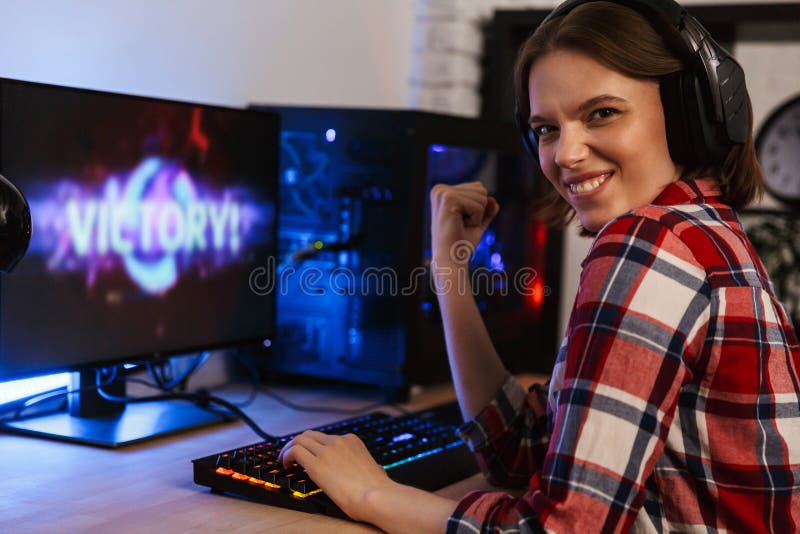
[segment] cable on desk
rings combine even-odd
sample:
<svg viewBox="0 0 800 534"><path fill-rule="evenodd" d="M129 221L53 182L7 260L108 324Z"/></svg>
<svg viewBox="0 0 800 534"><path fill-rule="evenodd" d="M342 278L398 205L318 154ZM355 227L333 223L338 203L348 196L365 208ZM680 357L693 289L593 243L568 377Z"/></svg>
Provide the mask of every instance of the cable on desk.
<svg viewBox="0 0 800 534"><path fill-rule="evenodd" d="M262 393L267 396L272 398L281 404L289 408L297 411L306 412L331 413L349 415L357 415L381 407L388 406L393 408L403 414L411 413L404 408L394 403L378 402L374 403L358 408L340 408L328 406L324 406L302 405L289 400L264 386L260 385L260 380L258 371L247 358L243 357L238 350L233 354L239 363L246 368L250 375L254 388L250 399L248 399L248 404L251 402L257 393Z"/></svg>
<svg viewBox="0 0 800 534"><path fill-rule="evenodd" d="M328 406L322 406L304 405L291 401L271 390L261 384L261 378L257 370L248 359L243 357L238 351L234 353L236 358L249 372L255 388L252 394L261 393L277 401L287 407L300 412L333 413L347 415L359 415L365 412L386 406L391 407L403 414L407 414L410 412L398 404L382 402L377 402L358 408L340 408Z"/></svg>
<svg viewBox="0 0 800 534"><path fill-rule="evenodd" d="M133 378L127 378L126 380L133 383L137 383L168 393L176 392L177 387L179 392L186 392L188 379L205 364L212 354L211 351L202 351L197 353L192 361L187 368L182 371L178 376L172 377L172 360L150 362L152 361L148 361L143 364L147 371L153 382L151 383L144 380ZM245 401L238 402L226 401L240 408L250 405L256 397L257 391L252 391ZM210 390L203 389L203 394L208 394ZM254 390L259 387L257 381L254 385ZM234 354L238 354L238 348Z"/></svg>
<svg viewBox="0 0 800 534"><path fill-rule="evenodd" d="M289 400L264 386L261 386L258 371L247 358L243 357L238 350L233 353L239 363L246 368L250 375L254 388L247 402L248 405L258 393L262 393L267 396L277 401L281 404L293 410L304 412L331 413L349 415L358 415L371 410L387 406L391 407L403 414L411 413L404 408L394 403L378 402L369 404L359 408L341 408L326 406L303 405Z"/></svg>
<svg viewBox="0 0 800 534"><path fill-rule="evenodd" d="M236 404L240 407L245 407L253 403L261 387L260 379L258 371L247 359L243 357L239 349L234 349L233 354L238 361L249 371L252 388L250 394L246 400Z"/></svg>
<svg viewBox="0 0 800 534"><path fill-rule="evenodd" d="M161 387L143 380L137 379L128 379L129 381L137 383L163 391L165 393L158 395L151 395L138 397L116 396L106 392L100 387L97 388L98 393L105 399L112 402L125 403L138 403L151 402L165 400L187 400L195 403L202 407L207 408L209 404L216 404L225 408L233 415L245 423L260 437L265 440L270 440L276 438L266 432L252 419L242 410L234 404L220 397L210 394L204 390L199 390L194 393L168 391L164 391Z"/></svg>
<svg viewBox="0 0 800 534"><path fill-rule="evenodd" d="M211 354L210 351L202 351L196 354L191 364L176 377L172 377L172 360L157 362L148 361L145 363L147 370L154 382L164 389L172 390L180 385L184 390L189 377L201 367L209 358Z"/></svg>
<svg viewBox="0 0 800 534"><path fill-rule="evenodd" d="M404 414L412 413L398 404L382 402L376 402L357 408L341 408L325 406L301 405L288 400L277 393L265 387L261 387L260 392L272 398L285 406L298 411L308 412L331 413L350 415L360 414L374 409L389 406Z"/></svg>

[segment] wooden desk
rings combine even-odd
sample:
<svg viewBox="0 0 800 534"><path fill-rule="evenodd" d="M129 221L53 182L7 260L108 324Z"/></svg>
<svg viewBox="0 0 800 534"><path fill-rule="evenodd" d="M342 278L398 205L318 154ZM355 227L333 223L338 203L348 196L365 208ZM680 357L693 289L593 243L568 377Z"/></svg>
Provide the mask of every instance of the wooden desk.
<svg viewBox="0 0 800 534"><path fill-rule="evenodd" d="M319 515L309 514L215 494L193 483L191 460L219 451L258 441L258 437L243 423L235 422L211 427L115 450L104 449L0 433L0 533L29 532L105 533L116 532L184 532L188 531L305 533L334 531L338 534L376 532L371 526ZM343 414L327 414L293 411L262 394L245 411L270 433L281 435L349 417ZM276 389L297 403L358 408L375 400L345 390L335 391L316 388L312 391ZM452 387L436 386L414 395L406 408L419 409L453 399ZM437 493L456 499L471 490L490 488L479 474L442 489ZM232 389L227 399L245 399L247 388Z"/></svg>

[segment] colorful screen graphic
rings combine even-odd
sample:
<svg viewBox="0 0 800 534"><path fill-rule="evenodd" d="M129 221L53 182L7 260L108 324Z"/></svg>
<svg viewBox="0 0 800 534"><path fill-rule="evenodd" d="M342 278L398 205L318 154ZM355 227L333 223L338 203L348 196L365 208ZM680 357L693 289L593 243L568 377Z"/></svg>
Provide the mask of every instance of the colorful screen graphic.
<svg viewBox="0 0 800 534"><path fill-rule="evenodd" d="M229 264L240 260L240 252L265 240L271 207L257 204L254 192L245 186L229 187L216 191L204 185L203 178L194 176L178 161L153 155L145 157L132 169L110 174L96 187L88 186L73 178L62 178L45 184L31 183L29 201L37 232L33 234L29 253L45 255L50 272L83 272L86 277L87 288L91 288L103 271L123 269L131 281L145 293L159 295L166 293L178 283L182 274L197 269L207 272L223 270Z"/></svg>
<svg viewBox="0 0 800 534"><path fill-rule="evenodd" d="M274 237L278 132L277 119L272 114L3 81L1 91L2 150L0 157L1 172L21 189L30 203L33 228L29 252L13 275L3 279L0 315L1 365L20 359L26 368L55 368L162 352L173 352L271 336L272 312L271 298L253 294L249 287L249 274L254 268L267 265L276 245Z"/></svg>

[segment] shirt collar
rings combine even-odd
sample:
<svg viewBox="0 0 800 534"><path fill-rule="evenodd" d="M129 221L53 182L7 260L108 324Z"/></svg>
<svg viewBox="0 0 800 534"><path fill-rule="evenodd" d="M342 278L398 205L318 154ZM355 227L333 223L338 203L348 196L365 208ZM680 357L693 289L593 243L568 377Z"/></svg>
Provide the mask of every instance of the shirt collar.
<svg viewBox="0 0 800 534"><path fill-rule="evenodd" d="M700 178L692 180L679 180L668 185L656 198L651 204L665 206L681 204L704 203L711 199L719 200L722 196L719 181L713 178Z"/></svg>
<svg viewBox="0 0 800 534"><path fill-rule="evenodd" d="M719 181L714 178L700 178L691 180L678 180L668 185L650 204L658 206L667 206L683 204L696 204L707 203L715 201L720 202L722 195ZM589 258L589 254L581 261L581 266L584 267ZM612 222L611 220L606 226Z"/></svg>

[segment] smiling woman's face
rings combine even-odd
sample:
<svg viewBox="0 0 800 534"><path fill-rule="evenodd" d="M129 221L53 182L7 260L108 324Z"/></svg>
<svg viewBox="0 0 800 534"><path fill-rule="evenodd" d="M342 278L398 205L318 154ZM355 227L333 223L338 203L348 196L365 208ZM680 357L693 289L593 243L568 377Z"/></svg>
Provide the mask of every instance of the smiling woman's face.
<svg viewBox="0 0 800 534"><path fill-rule="evenodd" d="M631 78L608 68L585 55L573 51L557 50L545 54L534 63L529 75L530 126L539 136L539 160L544 174L562 196L576 211L579 221L585 229L595 232L612 219L626 212L652 202L667 185L679 179L681 169L670 159L658 82Z"/></svg>

